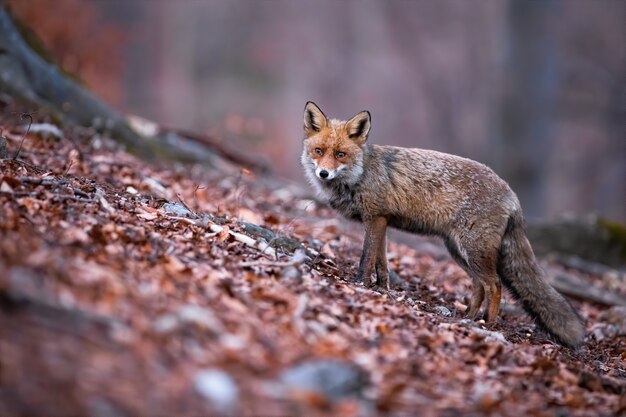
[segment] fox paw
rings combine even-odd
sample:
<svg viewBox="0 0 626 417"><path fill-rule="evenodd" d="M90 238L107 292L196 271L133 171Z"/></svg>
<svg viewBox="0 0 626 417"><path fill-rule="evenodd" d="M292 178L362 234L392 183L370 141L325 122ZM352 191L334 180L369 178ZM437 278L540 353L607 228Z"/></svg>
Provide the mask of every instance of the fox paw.
<svg viewBox="0 0 626 417"><path fill-rule="evenodd" d="M387 293L390 291L390 287L388 282L385 284L380 284L376 282L372 282L366 285L366 286L371 289L382 293Z"/></svg>

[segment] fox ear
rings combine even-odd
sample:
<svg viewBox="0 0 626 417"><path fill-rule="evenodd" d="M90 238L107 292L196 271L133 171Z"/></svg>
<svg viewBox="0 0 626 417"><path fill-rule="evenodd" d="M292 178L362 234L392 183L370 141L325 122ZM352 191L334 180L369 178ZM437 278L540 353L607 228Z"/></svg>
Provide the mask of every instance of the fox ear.
<svg viewBox="0 0 626 417"><path fill-rule="evenodd" d="M307 137L319 132L325 127L326 127L328 122L326 116L316 104L311 101L306 103L304 111L304 130Z"/></svg>
<svg viewBox="0 0 626 417"><path fill-rule="evenodd" d="M346 127L349 137L354 140L361 144L365 143L367 139L371 126L371 114L367 111L362 111L355 116L346 123Z"/></svg>

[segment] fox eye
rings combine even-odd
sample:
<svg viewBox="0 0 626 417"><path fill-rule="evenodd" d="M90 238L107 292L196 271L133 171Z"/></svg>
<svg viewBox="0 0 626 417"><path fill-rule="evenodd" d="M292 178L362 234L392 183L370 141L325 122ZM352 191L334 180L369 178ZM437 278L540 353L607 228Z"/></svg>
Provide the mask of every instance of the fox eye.
<svg viewBox="0 0 626 417"><path fill-rule="evenodd" d="M323 150L322 152L321 148L315 148L315 153L320 156L324 155L323 154Z"/></svg>
<svg viewBox="0 0 626 417"><path fill-rule="evenodd" d="M337 159L340 159L345 157L347 155L343 152L337 152L335 156L336 156Z"/></svg>

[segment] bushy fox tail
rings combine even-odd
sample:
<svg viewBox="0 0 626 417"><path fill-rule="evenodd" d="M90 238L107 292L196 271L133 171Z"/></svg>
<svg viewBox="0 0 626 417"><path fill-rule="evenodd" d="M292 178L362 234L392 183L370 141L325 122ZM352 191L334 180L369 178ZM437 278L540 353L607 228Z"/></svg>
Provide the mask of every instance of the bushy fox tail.
<svg viewBox="0 0 626 417"><path fill-rule="evenodd" d="M552 287L546 282L543 271L537 263L533 252L524 230L524 221L521 211L517 210L509 219L506 230L502 239L497 266L498 274L505 285L512 293L515 298L521 301L524 308L535 320L537 324L552 335L559 342L570 347L576 347L582 343L585 330L581 319L569 303Z"/></svg>

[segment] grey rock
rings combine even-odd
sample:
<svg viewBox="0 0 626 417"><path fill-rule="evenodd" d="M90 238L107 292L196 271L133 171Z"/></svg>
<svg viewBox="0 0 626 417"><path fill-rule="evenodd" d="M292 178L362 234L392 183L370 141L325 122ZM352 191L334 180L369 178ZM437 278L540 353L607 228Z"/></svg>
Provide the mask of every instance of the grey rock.
<svg viewBox="0 0 626 417"><path fill-rule="evenodd" d="M436 306L433 310L437 313L445 317L448 317L452 315L451 311L446 307L444 306Z"/></svg>
<svg viewBox="0 0 626 417"><path fill-rule="evenodd" d="M407 285L406 284L399 276L396 272L390 269L389 272L390 285L394 288L403 288Z"/></svg>
<svg viewBox="0 0 626 417"><path fill-rule="evenodd" d="M189 210L180 203L175 203L169 202L164 204L162 208L165 213L171 215L179 216L184 217L192 217L196 216Z"/></svg>
<svg viewBox="0 0 626 417"><path fill-rule="evenodd" d="M351 362L339 360L311 360L295 366L282 372L280 376L280 380L289 389L308 391L312 391L323 395L331 401L338 401L348 397L362 397L362 392L369 384L369 375L362 369Z"/></svg>

